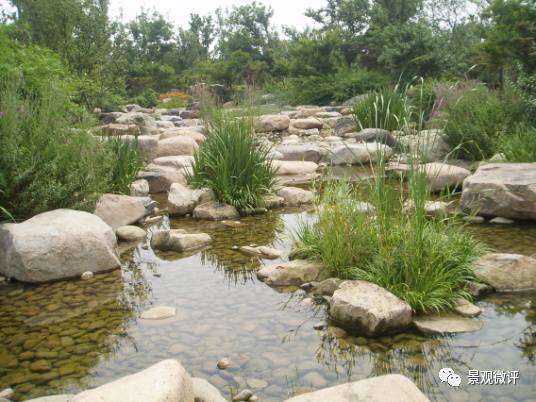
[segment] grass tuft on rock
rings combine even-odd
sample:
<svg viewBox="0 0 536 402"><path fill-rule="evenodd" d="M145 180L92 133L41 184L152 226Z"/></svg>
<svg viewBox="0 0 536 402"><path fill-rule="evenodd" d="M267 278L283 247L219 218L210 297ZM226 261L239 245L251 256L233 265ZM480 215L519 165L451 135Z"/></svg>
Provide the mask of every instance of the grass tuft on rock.
<svg viewBox="0 0 536 402"><path fill-rule="evenodd" d="M188 184L195 188L207 187L213 190L216 198L220 202L235 206L239 209L249 209L263 206L263 197L271 191L275 176L275 170L269 157L269 148L261 144L253 135L253 118L228 118L220 111L212 111L208 129L207 139L194 154L194 161L191 174L187 176Z"/></svg>
<svg viewBox="0 0 536 402"><path fill-rule="evenodd" d="M426 216L425 205L429 192L425 177L416 165L409 174L407 186L402 181L391 183L386 179L384 166L381 162L370 182L353 185L345 181L334 181L327 184L317 199L318 218L313 224L302 224L296 235L293 253L294 257L319 259L330 269L332 277L366 280L383 287L407 302L417 311L439 311L451 308L458 297L468 297L466 285L473 277L471 265L484 251L484 247L469 234L462 231L462 227L454 218L430 219ZM362 213L357 206L367 193L371 197L367 200L376 208L374 213ZM408 210L408 204L413 206Z"/></svg>

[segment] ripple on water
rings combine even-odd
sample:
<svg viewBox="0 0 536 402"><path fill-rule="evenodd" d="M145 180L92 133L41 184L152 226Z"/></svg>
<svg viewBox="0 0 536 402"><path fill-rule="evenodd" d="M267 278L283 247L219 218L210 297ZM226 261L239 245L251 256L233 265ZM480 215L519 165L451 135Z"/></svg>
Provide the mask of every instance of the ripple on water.
<svg viewBox="0 0 536 402"><path fill-rule="evenodd" d="M218 222L200 223L188 219L164 221L150 230L170 227L210 233L214 240L212 248L190 255L154 252L145 244L122 251L123 271L97 275L90 281L59 282L36 287L14 284L0 287L0 389L10 386L16 390L15 399L22 400L47 394L72 392L101 384L142 369L162 359L177 357L192 375L206 378L229 397L229 389L253 388L264 401L279 401L292 394L395 371L407 375L433 400L527 400L535 397L536 315L536 294L492 295L477 304L483 309L484 328L477 333L446 337L430 337L409 333L372 340L345 334L326 325L319 331L312 326L327 319L323 304L301 304L303 292L293 288L294 293L276 291L256 280L255 272L264 262L231 249L236 245L271 245L286 252L290 250L290 235L301 219L312 219L312 214L294 211L281 211L262 216L245 218L239 227L229 227ZM437 372L444 366L451 367L465 378L469 369L488 370L520 370L521 376L518 386L464 386L458 391L438 381ZM534 226L500 228L482 226L474 229L477 235L501 251L529 252L536 242ZM177 319L150 322L137 319L142 311L158 304L177 308ZM234 365L220 371L215 364L223 357L229 357Z"/></svg>

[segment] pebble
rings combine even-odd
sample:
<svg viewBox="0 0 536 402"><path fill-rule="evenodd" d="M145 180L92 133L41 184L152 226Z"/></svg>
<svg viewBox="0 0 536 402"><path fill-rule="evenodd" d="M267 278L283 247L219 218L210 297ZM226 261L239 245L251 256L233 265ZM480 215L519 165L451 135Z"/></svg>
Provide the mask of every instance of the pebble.
<svg viewBox="0 0 536 402"><path fill-rule="evenodd" d="M481 314L481 309L475 305L466 300L467 299L460 298L456 303L455 307L454 305L454 310L461 315L465 317L475 317Z"/></svg>
<svg viewBox="0 0 536 402"><path fill-rule="evenodd" d="M312 298L304 298L300 303L301 305L306 307L313 306L314 304L314 302Z"/></svg>
<svg viewBox="0 0 536 402"><path fill-rule="evenodd" d="M492 224L502 224L507 225L516 223L514 222L516 221L507 218L499 217L498 217L491 219L489 222Z"/></svg>
<svg viewBox="0 0 536 402"><path fill-rule="evenodd" d="M14 390L11 388L6 388L0 392L0 398L10 399L13 395L14 394Z"/></svg>
<svg viewBox="0 0 536 402"><path fill-rule="evenodd" d="M220 370L223 370L231 366L231 361L227 358L222 358L222 359L218 361L217 366Z"/></svg>
<svg viewBox="0 0 536 402"><path fill-rule="evenodd" d="M313 325L313 329L317 330L321 330L325 328L325 324L323 323L317 323Z"/></svg>
<svg viewBox="0 0 536 402"><path fill-rule="evenodd" d="M141 314L140 318L146 320L161 320L166 319L172 317L176 315L176 310L174 307L164 306L158 306L145 311Z"/></svg>
<svg viewBox="0 0 536 402"><path fill-rule="evenodd" d="M473 224L481 224L485 222L485 218L484 218L480 216L475 216L469 215L471 216L466 216L462 218L462 220L468 223Z"/></svg>
<svg viewBox="0 0 536 402"><path fill-rule="evenodd" d="M236 221L224 220L220 222L225 226L229 227L234 228L242 226L242 224L240 221Z"/></svg>
<svg viewBox="0 0 536 402"><path fill-rule="evenodd" d="M234 396L232 399L233 402L237 402L242 401L246 402L255 394L249 389L244 389Z"/></svg>
<svg viewBox="0 0 536 402"><path fill-rule="evenodd" d="M83 280L89 280L93 278L94 276L93 272L89 271L85 271L87 272L82 273L81 278Z"/></svg>
<svg viewBox="0 0 536 402"><path fill-rule="evenodd" d="M248 400L248 402L255 402L259 401L259 400L258 396L254 395L252 395Z"/></svg>

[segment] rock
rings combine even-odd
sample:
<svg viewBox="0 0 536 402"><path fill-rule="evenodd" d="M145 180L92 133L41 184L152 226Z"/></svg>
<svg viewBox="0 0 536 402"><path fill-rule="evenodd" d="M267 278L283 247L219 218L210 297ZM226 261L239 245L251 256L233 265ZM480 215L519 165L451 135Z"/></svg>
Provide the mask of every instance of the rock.
<svg viewBox="0 0 536 402"><path fill-rule="evenodd" d="M169 212L171 216L182 216L192 213L196 205L193 194L193 190L181 184L177 183L173 183L170 188L167 201L167 205Z"/></svg>
<svg viewBox="0 0 536 402"><path fill-rule="evenodd" d="M474 271L475 275L479 280L488 284L498 291L509 291L532 290L536 289L536 259L531 257L517 254L491 253L493 254L487 254L477 260L474 264Z"/></svg>
<svg viewBox="0 0 536 402"><path fill-rule="evenodd" d="M424 162L433 161L441 161L447 156L450 151L450 148L445 140L445 133L441 130L433 129L431 130L424 130L415 135L409 135L399 136L397 139L400 144L407 149L409 153L419 160Z"/></svg>
<svg viewBox="0 0 536 402"><path fill-rule="evenodd" d="M182 119L196 119L200 117L201 115L200 110L196 109L187 109L189 110L184 110L179 113L181 114L179 114Z"/></svg>
<svg viewBox="0 0 536 402"><path fill-rule="evenodd" d="M313 193L310 191L295 187L282 187L277 193L277 195L283 198L286 205L291 206L297 206L310 203L313 201Z"/></svg>
<svg viewBox="0 0 536 402"><path fill-rule="evenodd" d="M244 389L234 396L232 399L233 402L243 401L247 401L254 395L252 391L248 389Z"/></svg>
<svg viewBox="0 0 536 402"><path fill-rule="evenodd" d="M117 252L116 238L112 229L96 215L85 212L63 209L59 209L37 215L26 221L16 224L9 223L0 226L0 273L6 276L23 282L38 283L71 278L78 278L83 272L90 271L95 273L115 269L121 267Z"/></svg>
<svg viewBox="0 0 536 402"><path fill-rule="evenodd" d="M295 260L285 263L262 267L257 273L258 279L272 286L289 286L294 285L298 286L304 283L312 281L316 279L323 268L321 263L302 260Z"/></svg>
<svg viewBox="0 0 536 402"><path fill-rule="evenodd" d="M464 211L475 211L480 215L486 217L494 217L498 216L516 220L536 220L536 167L536 163L494 163L482 166L471 176L465 180L461 199L461 206Z"/></svg>
<svg viewBox="0 0 536 402"><path fill-rule="evenodd" d="M138 373L124 377L96 388L77 394L72 400L72 402L115 402L119 401L140 402L194 402L194 397L192 380L184 368L175 360L164 360Z"/></svg>
<svg viewBox="0 0 536 402"><path fill-rule="evenodd" d="M83 280L91 280L94 276L93 272L89 271L83 272L80 278Z"/></svg>
<svg viewBox="0 0 536 402"><path fill-rule="evenodd" d="M221 394L218 389L205 380L200 378L192 378L193 389L194 397L194 402L228 402Z"/></svg>
<svg viewBox="0 0 536 402"><path fill-rule="evenodd" d="M467 177L471 174L469 170L459 167L442 163L432 162L434 163L428 163L424 165L423 170L432 192L439 192L446 189L455 188L461 185Z"/></svg>
<svg viewBox="0 0 536 402"><path fill-rule="evenodd" d="M153 163L157 165L168 166L180 169L180 168L184 168L191 167L193 164L194 160L193 156L189 155L178 155L176 156L172 156L160 157L153 160Z"/></svg>
<svg viewBox="0 0 536 402"><path fill-rule="evenodd" d="M248 386L255 389L262 389L267 387L268 385L268 383L266 381L259 379L252 378L248 378L246 381ZM248 400L248 402L251 401L251 396Z"/></svg>
<svg viewBox="0 0 536 402"><path fill-rule="evenodd" d="M116 119L116 123L121 124L125 124L129 125L133 124L138 126L142 135L151 135L157 133L157 128L155 119L148 115L144 113L136 112L130 112L122 115Z"/></svg>
<svg viewBox="0 0 536 402"><path fill-rule="evenodd" d="M468 289L469 293L474 297L477 298L491 293L495 290L490 286L488 285L483 283L473 282L469 282Z"/></svg>
<svg viewBox="0 0 536 402"><path fill-rule="evenodd" d="M135 145L145 161L150 161L157 156L158 138L154 136L146 135L135 136L129 135L124 135L119 138L124 142Z"/></svg>
<svg viewBox="0 0 536 402"><path fill-rule="evenodd" d="M478 331L482 328L483 322L477 319L464 317L451 313L447 313L445 314L439 314L415 317L413 321L414 326L420 331L427 334L443 335Z"/></svg>
<svg viewBox="0 0 536 402"><path fill-rule="evenodd" d="M263 199L265 207L268 209L275 209L283 206L284 202L284 198L273 194L269 194L271 195L265 195Z"/></svg>
<svg viewBox="0 0 536 402"><path fill-rule="evenodd" d="M129 226L121 226L116 230L116 234L119 239L127 242L131 242L143 240L146 236L146 231L141 228L136 226L132 226L128 225Z"/></svg>
<svg viewBox="0 0 536 402"><path fill-rule="evenodd" d="M129 225L138 221L146 215L146 208L141 198L124 195L114 194L103 194L97 202L96 208L94 213L115 230L121 226Z"/></svg>
<svg viewBox="0 0 536 402"><path fill-rule="evenodd" d="M243 246L238 249L242 252L249 255L256 256L260 258L272 259L276 259L281 257L283 253L276 249L264 246L250 247L252 246Z"/></svg>
<svg viewBox="0 0 536 402"><path fill-rule="evenodd" d="M288 399L284 402L356 402L360 401L367 402L429 402L429 399L417 388L413 382L403 375L397 374L390 374L335 386L304 394Z"/></svg>
<svg viewBox="0 0 536 402"><path fill-rule="evenodd" d="M485 223L485 218L479 216L469 215L468 216L464 216L462 219L463 221L468 223L471 224L480 224Z"/></svg>
<svg viewBox="0 0 536 402"><path fill-rule="evenodd" d="M335 292L343 281L338 278L329 278L325 280L317 283L314 283L311 292L314 294L330 296Z"/></svg>
<svg viewBox="0 0 536 402"><path fill-rule="evenodd" d="M351 165L371 163L376 162L382 158L386 161L392 155L392 151L390 147L376 143L360 143L356 144L346 144L335 147L332 152L331 159L331 163L335 165Z"/></svg>
<svg viewBox="0 0 536 402"><path fill-rule="evenodd" d="M515 221L507 218L501 217L497 217L490 220L489 223L494 224L506 225L510 225L515 223Z"/></svg>
<svg viewBox="0 0 536 402"><path fill-rule="evenodd" d="M185 136L177 136L158 141L158 145L157 154L158 157L173 156L182 155L193 155L194 151L198 149L198 145L195 140L189 137Z"/></svg>
<svg viewBox="0 0 536 402"><path fill-rule="evenodd" d="M262 115L255 120L255 132L264 132L283 131L289 129L290 120L288 116L282 115Z"/></svg>
<svg viewBox="0 0 536 402"><path fill-rule="evenodd" d="M467 300L463 298L459 298L461 299L458 299L454 307L454 311L463 316L466 317L470 318L475 317L481 314L481 309Z"/></svg>
<svg viewBox="0 0 536 402"><path fill-rule="evenodd" d="M138 179L133 182L130 186L130 195L136 197L145 197L149 195L149 184L147 180L143 179Z"/></svg>
<svg viewBox="0 0 536 402"><path fill-rule="evenodd" d="M138 126L134 124L125 124L109 123L111 124L106 124L99 127L100 130L103 135L111 136L134 135L140 135L140 130Z"/></svg>
<svg viewBox="0 0 536 402"><path fill-rule="evenodd" d="M293 128L301 130L317 129L321 129L323 126L323 122L316 118L310 117L308 118L292 120L291 121L290 123Z"/></svg>
<svg viewBox="0 0 536 402"><path fill-rule="evenodd" d="M301 161L318 163L324 159L327 154L326 150L316 145L312 144L288 144L284 145L279 145L275 150L282 155L279 159L287 161Z"/></svg>
<svg viewBox="0 0 536 402"><path fill-rule="evenodd" d="M259 397L256 395L252 395L248 400L248 402L257 402L259 401Z"/></svg>
<svg viewBox="0 0 536 402"><path fill-rule="evenodd" d="M72 402L75 395L71 394L59 394L61 395L56 395L41 397L29 400L26 400L26 402Z"/></svg>
<svg viewBox="0 0 536 402"><path fill-rule="evenodd" d="M193 218L197 219L206 220L218 220L237 219L240 215L236 208L232 206L213 201L212 202L208 202L198 205L193 211Z"/></svg>
<svg viewBox="0 0 536 402"><path fill-rule="evenodd" d="M201 133L197 131L190 128L183 128L175 127L173 128L167 129L162 132L159 139L162 140L179 136L183 136L188 137L194 140L198 144L203 143L207 138Z"/></svg>
<svg viewBox="0 0 536 402"><path fill-rule="evenodd" d="M411 324L412 316L412 308L405 302L386 290L372 283L364 281L344 281L334 293L330 303L330 316L346 328L355 330L364 335L373 337L402 331Z"/></svg>
<svg viewBox="0 0 536 402"><path fill-rule="evenodd" d="M209 246L212 241L211 237L207 234L203 233L186 233L182 230L175 230L167 230L154 233L151 239L151 248L162 251L168 251L185 252Z"/></svg>
<svg viewBox="0 0 536 402"><path fill-rule="evenodd" d="M375 142L386 145L392 148L399 148L400 146L398 142L391 134L388 130L381 129L375 128L367 128L355 133L348 133L344 136L347 138L353 138L357 141L364 142Z"/></svg>
<svg viewBox="0 0 536 402"><path fill-rule="evenodd" d="M218 369L223 370L230 367L231 366L231 362L228 358L224 358L220 360L219 360L217 364Z"/></svg>
<svg viewBox="0 0 536 402"><path fill-rule="evenodd" d="M3 389L0 393L0 398L10 399L13 395L15 391L11 388L5 388L7 389Z"/></svg>
<svg viewBox="0 0 536 402"><path fill-rule="evenodd" d="M337 118L335 121L334 127L335 131L335 135L342 136L348 133L357 131L356 130L356 124L354 118L351 116L344 116L346 117Z"/></svg>
<svg viewBox="0 0 536 402"><path fill-rule="evenodd" d="M272 165L276 170L276 175L301 175L315 173L319 166L314 162L310 162L290 161L272 160Z"/></svg>
<svg viewBox="0 0 536 402"><path fill-rule="evenodd" d="M314 372L310 372L303 376L300 380L301 383L307 386L310 386L314 388L320 388L324 387L328 384L326 380L317 372L312 371Z"/></svg>
<svg viewBox="0 0 536 402"><path fill-rule="evenodd" d="M147 180L150 189L150 193L159 193L168 192L172 183L177 183L186 184L186 181L184 171L173 167L150 164L138 174L138 178Z"/></svg>
<svg viewBox="0 0 536 402"><path fill-rule="evenodd" d="M176 310L174 307L164 306L157 306L143 312L140 316L141 319L148 320L161 320L173 317L176 315Z"/></svg>
<svg viewBox="0 0 536 402"><path fill-rule="evenodd" d="M348 107L352 107L362 102L367 99L369 95L367 94L360 94L362 95L357 95L343 102L342 105Z"/></svg>

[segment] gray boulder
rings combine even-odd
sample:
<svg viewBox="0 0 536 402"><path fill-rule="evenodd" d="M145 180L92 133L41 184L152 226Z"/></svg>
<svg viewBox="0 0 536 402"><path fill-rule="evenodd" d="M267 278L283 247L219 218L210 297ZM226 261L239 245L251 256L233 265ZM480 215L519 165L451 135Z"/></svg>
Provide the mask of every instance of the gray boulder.
<svg viewBox="0 0 536 402"><path fill-rule="evenodd" d="M94 213L115 230L119 227L135 223L146 216L145 198L139 197L134 197L125 195L113 194L105 194L100 197L96 205L96 208Z"/></svg>
<svg viewBox="0 0 536 402"><path fill-rule="evenodd" d="M182 230L165 230L154 233L151 239L151 248L162 251L166 251L187 252L208 246L212 241L211 237L207 234L203 233L186 233Z"/></svg>
<svg viewBox="0 0 536 402"><path fill-rule="evenodd" d="M312 202L314 197L312 191L302 189L297 187L283 187L278 190L277 195L284 199L284 204L288 206L299 206L303 204L307 204Z"/></svg>
<svg viewBox="0 0 536 402"><path fill-rule="evenodd" d="M258 117L255 121L255 132L264 132L283 131L289 129L290 120L288 116L280 114L282 115L263 115Z"/></svg>
<svg viewBox="0 0 536 402"><path fill-rule="evenodd" d="M476 211L480 216L491 217L497 216L519 220L536 220L536 163L494 163L482 166L472 175L465 180L461 199L461 208L466 211Z"/></svg>
<svg viewBox="0 0 536 402"><path fill-rule="evenodd" d="M382 158L386 161L392 154L392 149L388 146L372 142L370 143L346 144L338 146L333 149L330 161L334 165L356 165L376 162Z"/></svg>
<svg viewBox="0 0 536 402"><path fill-rule="evenodd" d="M63 209L43 213L21 223L0 225L0 273L8 277L30 283L38 283L79 277L83 272L90 271L96 273L115 269L121 267L117 252L116 238L112 228L96 215L85 212Z"/></svg>
<svg viewBox="0 0 536 402"><path fill-rule="evenodd" d="M420 331L427 334L438 335L444 335L471 332L475 332L481 329L483 325L482 321L477 319L464 317L453 313L446 313L444 314L439 314L416 317L413 322L414 326Z"/></svg>
<svg viewBox="0 0 536 402"><path fill-rule="evenodd" d="M285 263L262 267L257 273L258 279L272 286L287 286L294 285L298 286L304 283L313 281L317 278L324 267L321 263L304 260L295 260Z"/></svg>
<svg viewBox="0 0 536 402"><path fill-rule="evenodd" d="M135 112L129 112L122 115L116 119L116 123L129 125L133 124L138 126L140 130L141 134L147 135L151 135L157 133L158 129L154 118L145 113Z"/></svg>
<svg viewBox="0 0 536 402"><path fill-rule="evenodd" d="M474 264L474 272L476 277L481 281L493 287L498 291L536 290L536 259L531 257L517 254L492 253L485 255L477 260Z"/></svg>
<svg viewBox="0 0 536 402"><path fill-rule="evenodd" d="M234 219L239 218L240 214L236 208L230 205L220 203L215 201L199 204L193 211L193 216L195 219L206 220L221 220Z"/></svg>
<svg viewBox="0 0 536 402"><path fill-rule="evenodd" d="M153 164L149 164L142 171L138 173L138 179L145 179L149 185L150 193L161 193L169 191L172 183L177 183L186 184L185 171L174 167Z"/></svg>
<svg viewBox="0 0 536 402"><path fill-rule="evenodd" d="M276 151L282 155L279 159L287 161L306 161L318 163L324 159L327 154L326 150L316 145L312 144L289 144L285 145L281 145L276 148Z"/></svg>
<svg viewBox="0 0 536 402"><path fill-rule="evenodd" d="M160 157L182 155L193 155L194 151L198 149L198 145L196 141L190 137L186 136L177 136L158 141L157 157Z"/></svg>
<svg viewBox="0 0 536 402"><path fill-rule="evenodd" d="M203 379L199 378L192 378L193 390L195 402L228 402L221 394L218 389L211 384L207 381Z"/></svg>
<svg viewBox="0 0 536 402"><path fill-rule="evenodd" d="M412 323L412 309L408 304L391 293L375 284L364 281L344 281L334 293L330 303L330 316L346 328L353 329L366 336L379 336L404 330Z"/></svg>

